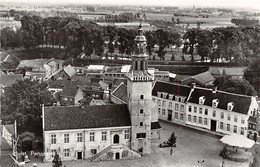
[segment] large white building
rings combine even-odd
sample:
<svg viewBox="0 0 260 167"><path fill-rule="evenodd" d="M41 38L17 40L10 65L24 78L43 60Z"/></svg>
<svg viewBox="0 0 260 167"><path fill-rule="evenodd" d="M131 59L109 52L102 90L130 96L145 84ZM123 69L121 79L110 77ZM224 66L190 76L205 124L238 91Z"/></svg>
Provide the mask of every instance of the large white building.
<svg viewBox="0 0 260 167"><path fill-rule="evenodd" d="M135 53L132 57L132 67L130 71L127 75L127 87L123 87L126 90L125 101L116 101L114 105L88 106L69 106L43 107L43 127L44 149L45 154L44 161L52 161L54 152L58 152L62 160L87 159L94 161L104 160L125 159L140 158L142 154L149 154L151 150L151 139L158 139L160 135L160 126L158 122L157 112L152 112L154 107L152 100L152 85L154 77L148 73L148 66L146 50L146 41L141 26L135 39L136 45Z"/></svg>
<svg viewBox="0 0 260 167"><path fill-rule="evenodd" d="M220 91L216 89L210 89L198 87L197 88L194 84L190 87L176 84L157 81L154 85L152 95L153 101L157 103L158 109L158 114L160 119L167 120L178 124L187 125L191 127L196 127L206 129L206 130L223 134L229 134L234 133L246 136L253 132L250 130L250 121L256 119L257 113L256 113L259 107L257 103L256 97L252 96L248 96L231 93ZM258 137L260 135L255 133Z"/></svg>

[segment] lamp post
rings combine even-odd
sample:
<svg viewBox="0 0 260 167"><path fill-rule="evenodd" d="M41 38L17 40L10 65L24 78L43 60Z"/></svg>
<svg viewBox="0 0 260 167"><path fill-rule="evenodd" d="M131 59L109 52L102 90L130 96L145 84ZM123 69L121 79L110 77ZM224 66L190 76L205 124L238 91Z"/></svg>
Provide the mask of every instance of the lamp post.
<svg viewBox="0 0 260 167"><path fill-rule="evenodd" d="M205 161L203 159L202 161L198 161L199 167L202 167L202 165Z"/></svg>

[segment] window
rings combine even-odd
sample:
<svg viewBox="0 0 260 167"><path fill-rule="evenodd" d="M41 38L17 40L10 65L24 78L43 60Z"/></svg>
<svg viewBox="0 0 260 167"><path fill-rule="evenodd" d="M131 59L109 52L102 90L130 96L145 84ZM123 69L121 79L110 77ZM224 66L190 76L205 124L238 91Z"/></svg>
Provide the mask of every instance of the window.
<svg viewBox="0 0 260 167"><path fill-rule="evenodd" d="M229 105L227 107L228 111L232 111L234 106L234 104L235 103L231 102L227 104Z"/></svg>
<svg viewBox="0 0 260 167"><path fill-rule="evenodd" d="M151 101L156 102L156 99L154 98L151 99L153 100Z"/></svg>
<svg viewBox="0 0 260 167"><path fill-rule="evenodd" d="M175 96L175 101L179 102L177 101L179 101L179 96Z"/></svg>
<svg viewBox="0 0 260 167"><path fill-rule="evenodd" d="M90 132L90 141L94 141L95 139L95 132Z"/></svg>
<svg viewBox="0 0 260 167"><path fill-rule="evenodd" d="M166 107L166 101L164 99L162 102L162 107Z"/></svg>
<svg viewBox="0 0 260 167"><path fill-rule="evenodd" d="M175 104L175 110L178 111L179 109L179 105L177 104Z"/></svg>
<svg viewBox="0 0 260 167"><path fill-rule="evenodd" d="M169 102L169 108L172 109L172 102Z"/></svg>
<svg viewBox="0 0 260 167"><path fill-rule="evenodd" d="M143 114L143 109L140 109L140 114Z"/></svg>
<svg viewBox="0 0 260 167"><path fill-rule="evenodd" d="M53 158L56 152L56 149L52 149L51 151L52 155Z"/></svg>
<svg viewBox="0 0 260 167"><path fill-rule="evenodd" d="M244 124L245 122L244 118L242 116L241 118L241 123Z"/></svg>
<svg viewBox="0 0 260 167"><path fill-rule="evenodd" d="M191 122L191 115L188 115L188 121Z"/></svg>
<svg viewBox="0 0 260 167"><path fill-rule="evenodd" d="M208 119L206 118L204 118L204 125L207 125L208 123Z"/></svg>
<svg viewBox="0 0 260 167"><path fill-rule="evenodd" d="M227 131L230 131L230 124L227 124Z"/></svg>
<svg viewBox="0 0 260 167"><path fill-rule="evenodd" d="M217 107L217 106L219 102L219 100L218 99L214 99L212 103L212 107Z"/></svg>
<svg viewBox="0 0 260 167"><path fill-rule="evenodd" d="M220 129L223 129L223 122L220 122Z"/></svg>
<svg viewBox="0 0 260 167"><path fill-rule="evenodd" d="M51 144L56 144L56 135L54 134L52 135L51 136Z"/></svg>
<svg viewBox="0 0 260 167"><path fill-rule="evenodd" d="M237 133L237 126L234 126L234 131L232 132Z"/></svg>
<svg viewBox="0 0 260 167"><path fill-rule="evenodd" d="M175 112L175 119L178 119L178 112Z"/></svg>
<svg viewBox="0 0 260 167"><path fill-rule="evenodd" d="M69 134L64 134L64 143L69 143Z"/></svg>
<svg viewBox="0 0 260 167"><path fill-rule="evenodd" d="M144 95L140 95L140 99L144 99Z"/></svg>
<svg viewBox="0 0 260 167"><path fill-rule="evenodd" d="M106 141L107 139L107 132L102 132L102 141Z"/></svg>
<svg viewBox="0 0 260 167"><path fill-rule="evenodd" d="M224 119L224 112L221 112L221 119Z"/></svg>
<svg viewBox="0 0 260 167"><path fill-rule="evenodd" d="M197 120L196 116L193 116L193 122L196 123L196 118Z"/></svg>
<svg viewBox="0 0 260 167"><path fill-rule="evenodd" d="M205 101L205 96L203 96L199 98L199 104L203 105Z"/></svg>
<svg viewBox="0 0 260 167"><path fill-rule="evenodd" d="M184 103L185 99L185 97L181 97L181 102Z"/></svg>
<svg viewBox="0 0 260 167"><path fill-rule="evenodd" d="M234 122L237 122L238 119L236 114L234 117Z"/></svg>
<svg viewBox="0 0 260 167"><path fill-rule="evenodd" d="M181 113L180 115L180 119L182 122L184 118L184 114Z"/></svg>
<svg viewBox="0 0 260 167"><path fill-rule="evenodd" d="M158 115L160 115L160 108L158 108Z"/></svg>
<svg viewBox="0 0 260 167"><path fill-rule="evenodd" d="M97 149L91 149L91 153L93 154L97 154Z"/></svg>
<svg viewBox="0 0 260 167"><path fill-rule="evenodd" d="M157 103L158 104L156 105L161 106L161 102L158 98Z"/></svg>
<svg viewBox="0 0 260 167"><path fill-rule="evenodd" d="M244 129L245 128L241 127L241 135L244 135Z"/></svg>
<svg viewBox="0 0 260 167"><path fill-rule="evenodd" d="M165 116L165 109L162 109L162 116Z"/></svg>
<svg viewBox="0 0 260 167"><path fill-rule="evenodd" d="M77 133L77 142L82 142L82 133Z"/></svg>
<svg viewBox="0 0 260 167"><path fill-rule="evenodd" d="M199 117L199 124L202 124L202 117Z"/></svg>
<svg viewBox="0 0 260 167"><path fill-rule="evenodd" d="M216 117L216 112L217 111L213 110L213 117Z"/></svg>
<svg viewBox="0 0 260 167"><path fill-rule="evenodd" d="M160 97L161 97L161 92L157 92L157 96Z"/></svg>
<svg viewBox="0 0 260 167"><path fill-rule="evenodd" d="M205 115L208 115L208 109L205 109Z"/></svg>
<svg viewBox="0 0 260 167"><path fill-rule="evenodd" d="M194 113L198 112L197 111L197 107L194 107Z"/></svg>
<svg viewBox="0 0 260 167"><path fill-rule="evenodd" d="M137 133L136 136L136 138L139 138L137 139L142 138L146 138L146 133Z"/></svg>
<svg viewBox="0 0 260 167"><path fill-rule="evenodd" d="M70 149L64 149L64 157L69 157L70 155Z"/></svg>
<svg viewBox="0 0 260 167"><path fill-rule="evenodd" d="M192 107L190 105L189 107L189 112L193 111L192 110Z"/></svg>
<svg viewBox="0 0 260 167"><path fill-rule="evenodd" d="M143 126L143 122L140 122L140 126Z"/></svg>
<svg viewBox="0 0 260 167"><path fill-rule="evenodd" d="M62 99L65 101L69 100L65 97Z"/></svg>
<svg viewBox="0 0 260 167"><path fill-rule="evenodd" d="M231 119L231 114L228 114L227 119L228 120L230 121Z"/></svg>
<svg viewBox="0 0 260 167"><path fill-rule="evenodd" d="M183 113L184 109L184 105L180 105L180 111L182 111Z"/></svg>
<svg viewBox="0 0 260 167"><path fill-rule="evenodd" d="M130 139L130 130L126 130L124 131L125 133L124 137L125 135L125 139Z"/></svg>
<svg viewBox="0 0 260 167"><path fill-rule="evenodd" d="M199 114L202 114L202 108L199 108Z"/></svg>

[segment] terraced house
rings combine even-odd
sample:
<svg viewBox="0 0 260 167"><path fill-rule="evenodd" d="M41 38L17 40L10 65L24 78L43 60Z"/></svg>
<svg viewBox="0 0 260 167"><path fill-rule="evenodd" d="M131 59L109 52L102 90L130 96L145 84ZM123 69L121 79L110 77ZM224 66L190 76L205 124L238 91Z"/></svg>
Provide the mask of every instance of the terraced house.
<svg viewBox="0 0 260 167"><path fill-rule="evenodd" d="M164 82L160 81L156 81L153 88L152 95L153 100L157 105L159 118L165 120L184 125L188 125L191 127L196 127L223 134L229 134L234 133L246 136L255 140L259 140L260 133L257 129L259 122L259 114L256 112L260 109L255 96L248 96L225 92L215 89L211 89L196 87L194 83L191 87Z"/></svg>

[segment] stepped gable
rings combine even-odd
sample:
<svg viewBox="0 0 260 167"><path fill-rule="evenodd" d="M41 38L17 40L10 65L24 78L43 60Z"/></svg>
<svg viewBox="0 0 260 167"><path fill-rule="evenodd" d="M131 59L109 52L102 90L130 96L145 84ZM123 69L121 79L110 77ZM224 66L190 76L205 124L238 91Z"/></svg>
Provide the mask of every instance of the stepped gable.
<svg viewBox="0 0 260 167"><path fill-rule="evenodd" d="M44 108L44 127L45 131L54 130L61 130L78 129L97 128L114 127L127 126L131 126L130 115L126 104L119 104L114 105L102 105L98 106L98 105L84 107L78 106L69 106L47 107Z"/></svg>
<svg viewBox="0 0 260 167"><path fill-rule="evenodd" d="M203 96L205 97L205 100L204 105L211 106L212 106L213 99L218 99L219 101L217 108L225 110L227 110L227 106L229 102L233 102L234 103L234 107L232 111L243 114L247 114L251 103L251 96L248 96L242 95L226 92L221 91L217 91L214 93L212 89L200 88L196 87L192 93L190 97L188 102L199 104L199 98Z"/></svg>

